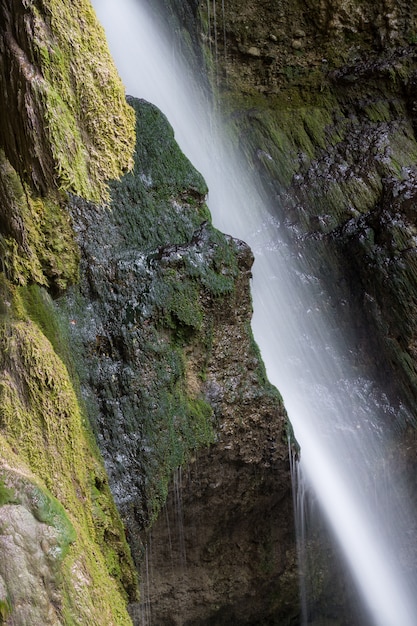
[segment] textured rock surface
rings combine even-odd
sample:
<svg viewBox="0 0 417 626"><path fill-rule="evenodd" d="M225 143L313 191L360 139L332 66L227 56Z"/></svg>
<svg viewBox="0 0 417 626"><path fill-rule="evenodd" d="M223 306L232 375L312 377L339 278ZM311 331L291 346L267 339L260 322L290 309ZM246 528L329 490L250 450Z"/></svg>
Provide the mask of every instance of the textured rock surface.
<svg viewBox="0 0 417 626"><path fill-rule="evenodd" d="M187 567L181 570L181 582L172 579L164 512L151 528L155 577L149 582L154 623L242 623L266 623L269 618L288 620L298 609L286 419L280 396L268 383L250 328L251 308L249 282L253 256L245 243L223 236L211 226L205 203L206 184L179 151L165 117L149 103L130 100L137 114L137 142L134 171L112 187L112 211L73 199L72 210L83 255L81 289L62 304L72 321L72 338L84 367L81 382L116 499L128 529L129 540L138 564L142 562L149 529L165 500L173 470L184 464L181 492ZM141 623L146 597L141 606L131 605L134 622ZM166 510L170 516L176 508L171 497Z"/></svg>
<svg viewBox="0 0 417 626"><path fill-rule="evenodd" d="M132 116L123 98L123 89L108 51L103 32L88 1L81 0L71 3L61 0L41 0L27 3L4 0L0 5L0 15L2 27L0 43L0 74L2 117L0 124L0 142L8 160L32 189L45 195L54 188L70 189L87 197L99 198L105 191L104 183L107 179L117 177L130 163L129 155L133 149Z"/></svg>
<svg viewBox="0 0 417 626"><path fill-rule="evenodd" d="M112 208L91 202L107 197L104 181L131 167L134 113L126 101L89 3L58 1L14 4L5 0L1 4L0 75L4 116L0 122L0 152L1 356L0 398L1 404L0 542L7 557L0 569L0 616L9 624L128 624L127 601L137 610L135 576L123 529L110 495L108 479L85 422L88 415L103 455L114 496L122 513L136 562L142 564L144 543L166 497L173 470L201 453L198 479L209 493L205 540L195 549L210 555L207 575L204 560L196 554L193 572L201 578L185 618L200 621L232 618L244 623L247 616L291 615L298 606L285 412L279 394L269 386L250 329L251 306L249 284L252 254L246 245L214 230L204 200L207 191L204 181L180 153L165 118L152 106L134 101L138 121L138 147L135 170L111 189ZM184 514L194 519L195 509L207 505L191 480L184 502ZM258 584L269 599L262 609L252 590ZM184 589L180 589L170 609L180 616ZM232 532L244 557L234 560L235 544L227 541ZM161 616L167 610L155 586ZM67 289L77 281L81 258L81 287ZM221 478L228 483L227 490L214 488ZM49 296L59 296L59 309ZM214 598L206 607L207 593Z"/></svg>
<svg viewBox="0 0 417 626"><path fill-rule="evenodd" d="M248 289L252 256L246 245L213 230L204 201L206 184L177 149L167 122L153 106L135 102L139 141L134 172L112 187L112 209L89 201L105 196L104 180L130 168L134 121L88 2L45 1L17 3L0 0L0 101L5 114L0 121L0 212L1 300L0 542L8 564L0 567L0 617L12 624L128 624L125 604L129 595L133 620L148 610L160 624L290 624L298 610L285 414L278 393L268 385L249 327L251 307ZM182 44L197 66L205 59L247 157L263 178L282 225L302 251L316 259L310 271L338 289L330 291L330 305L340 307L339 323L357 336L358 359L373 368L372 354L379 349L378 373L389 393L405 396L411 409L416 407L416 125L416 8L405 2L349 0L271 1L180 3L161 0L153 6L163 8L192 34ZM68 334L86 406L137 563L148 562L149 590L140 606L135 601L135 580L123 529L112 504L106 475L86 428L73 379ZM414 432L402 430L398 471L416 476ZM81 254L81 286L61 295L77 278ZM61 319L46 290L60 298ZM77 231L80 252L74 242L72 227ZM16 571L25 571L21 586ZM158 515L168 493L167 507Z"/></svg>
<svg viewBox="0 0 417 626"><path fill-rule="evenodd" d="M65 189L98 198L106 194L104 180L127 169L131 165L134 131L132 110L126 106L123 89L109 55L103 35L88 2L0 2L0 268L0 538L2 561L0 568L0 623L27 626L42 624L131 624L125 604L137 596L137 581L124 530L112 498L103 465L79 401L65 325L61 324L50 296L60 292L77 279L79 255L68 213L65 209Z"/></svg>
<svg viewBox="0 0 417 626"><path fill-rule="evenodd" d="M302 257L311 259L304 273L327 288L320 292L320 306L329 310L335 333L350 334L355 364L380 382L382 404L387 405L398 436L392 451L398 473L405 476L415 498L416 449L414 436L417 389L415 350L416 316L416 272L415 219L416 141L415 132L416 8L404 2L320 1L296 2L257 0L246 2L187 2L187 11L174 0L155 3L170 22L171 33L182 33L188 24L200 31L200 38L183 36L173 44L197 65L202 57L199 46L204 48L211 82L236 136L239 147L262 178L272 211ZM333 599L321 614L340 622L341 611L333 611L340 594L324 582L322 565L316 563L319 583L316 598L323 608L332 595Z"/></svg>
<svg viewBox="0 0 417 626"><path fill-rule="evenodd" d="M355 333L360 359L372 368L372 360L367 355L378 351L380 357L376 373L394 396L399 392L414 410L416 401L415 326L416 312L414 306L416 283L415 218L414 214L416 145L415 135L416 9L405 3L327 2L290 3L249 2L244 10L233 1L217 7L216 22L213 18L213 6L201 7L206 46L218 49L216 80L248 157L264 178L267 190L284 227L313 261L313 270L329 287L346 329Z"/></svg>

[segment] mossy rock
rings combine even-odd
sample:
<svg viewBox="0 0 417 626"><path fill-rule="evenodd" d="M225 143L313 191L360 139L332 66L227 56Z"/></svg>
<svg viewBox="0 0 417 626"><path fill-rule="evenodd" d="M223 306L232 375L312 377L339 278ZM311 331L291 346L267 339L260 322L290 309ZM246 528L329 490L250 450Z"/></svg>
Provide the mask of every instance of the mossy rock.
<svg viewBox="0 0 417 626"><path fill-rule="evenodd" d="M58 339L59 321L52 322L51 304L37 294L35 299L27 296L39 287L32 287L27 291L23 290L26 301L25 307L16 290L11 289L10 294L14 296L9 315L3 321L0 334L2 374L0 384L1 417L0 422L0 453L3 463L20 475L28 477L31 482L24 486L18 481L14 487L19 501L26 504L38 521L56 528L59 539L59 563L55 560L52 566L58 570L52 574L60 591L62 609L65 624L81 623L102 624L102 620L115 625L131 623L126 608L127 599L137 597L136 575L122 525L114 504L95 442L86 426L68 370L41 330L42 326L67 359L70 350L62 348L66 338ZM27 317L27 310L33 311L33 302L42 309L36 312L37 325ZM89 582L87 587L78 587L77 578L83 572ZM14 496L3 490L8 500ZM96 498L98 484L101 498ZM8 481L7 489L14 488Z"/></svg>
<svg viewBox="0 0 417 626"><path fill-rule="evenodd" d="M25 8L15 7L10 16L5 8L0 14L9 35L0 71L7 80L4 96L7 100L4 109L8 113L0 127L0 137L7 156L21 177L40 193L56 188L68 190L88 198L99 200L107 196L106 180L118 177L131 166L134 141L134 115L125 102L124 89L109 53L103 29L98 22L91 4L86 0L42 0ZM25 104L20 100L19 89L25 93ZM27 135L22 135L16 124L24 127ZM16 54L16 45L23 52Z"/></svg>

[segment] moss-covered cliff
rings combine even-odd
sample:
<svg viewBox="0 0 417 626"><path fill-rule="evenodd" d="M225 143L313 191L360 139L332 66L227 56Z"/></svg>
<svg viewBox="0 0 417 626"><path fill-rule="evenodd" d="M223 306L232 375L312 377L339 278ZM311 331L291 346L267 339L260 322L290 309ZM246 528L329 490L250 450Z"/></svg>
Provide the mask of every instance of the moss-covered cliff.
<svg viewBox="0 0 417 626"><path fill-rule="evenodd" d="M207 190L204 181L180 151L166 118L151 104L129 98L137 117L137 141L134 170L119 182L111 185L112 211L74 198L71 208L82 252L80 289L71 289L59 305L71 321L71 342L77 349L82 387L119 509L127 526L129 541L139 568L144 562L146 546L151 540L155 578L146 582L152 594L130 608L135 623L140 624L146 602L150 603L154 623L200 623L233 619L235 624L280 615L284 623L298 608L286 417L278 392L269 385L250 329L251 305L249 282L253 257L247 245L215 231L204 201ZM198 477L181 485L181 502L188 521L183 530L189 558L178 585L180 562L174 564L175 580L170 583L172 563L164 520L176 509L172 497L157 523L158 514L166 499L173 474L180 466ZM191 529L202 518L197 542ZM252 592L262 588L262 596Z"/></svg>
<svg viewBox="0 0 417 626"><path fill-rule="evenodd" d="M195 508L204 508L205 530L189 573L193 599L185 608L175 585L166 597L155 584L154 613L163 623L169 613L199 622L233 619L238 623L278 616L287 621L298 609L286 417L278 392L269 385L250 328L251 306L249 284L252 256L248 246L213 229L205 202L206 184L179 150L165 117L150 104L126 98L89 2L56 1L0 2L0 163L1 353L0 402L0 540L4 556L0 570L0 620L6 624L118 624L139 623L136 567L141 567L150 530L167 498L171 477L178 467L197 462L205 497L191 483L184 493L186 515L193 521ZM267 600L262 607L252 590L258 585ZM105 182L125 173L120 183ZM163 547L164 529L158 543Z"/></svg>
<svg viewBox="0 0 417 626"><path fill-rule="evenodd" d="M29 2L0 1L0 294L0 542L5 556L0 567L0 620L7 624L138 624L150 606L156 624L291 624L299 618L285 410L277 391L269 385L250 328L251 306L249 286L253 256L245 244L214 230L205 202L206 184L178 148L167 120L152 104L126 97L88 1L40 0ZM213 88L227 113L239 145L260 175L275 212L297 246L312 253L314 273L328 285L339 323L356 335L359 360L375 369L373 354L378 349L377 373L391 397L405 398L411 410L400 424L398 466L411 477L416 463L412 415L416 405L416 157L416 9L407 3L319 0L206 3L159 0L152 9L166 11L196 67L206 64ZM147 591L139 605L136 572L147 562Z"/></svg>
<svg viewBox="0 0 417 626"><path fill-rule="evenodd" d="M412 496L417 502L415 427L417 391L415 340L416 332L416 145L416 7L404 2L348 0L339 1L303 0L299 2L259 0L199 3L195 1L158 0L148 4L165 19L175 47L197 66L205 64L212 86L240 150L260 176L273 214L302 257L311 259L305 271L320 287L320 308L328 308L336 334L350 334L354 364L379 381L396 433L394 471L405 476ZM331 604L321 613L333 618ZM317 565L318 578L324 570Z"/></svg>
<svg viewBox="0 0 417 626"><path fill-rule="evenodd" d="M0 160L1 356L0 405L1 543L3 556L0 574L0 620L6 624L129 624L126 601L137 596L136 575L120 518L114 504L98 449L93 439L77 389L65 327L60 324L50 295L59 293L78 278L79 254L65 202L67 190L94 198L106 196L105 179L116 176L131 166L134 136L133 113L125 102L123 88L107 51L103 33L88 2L0 3L0 111Z"/></svg>

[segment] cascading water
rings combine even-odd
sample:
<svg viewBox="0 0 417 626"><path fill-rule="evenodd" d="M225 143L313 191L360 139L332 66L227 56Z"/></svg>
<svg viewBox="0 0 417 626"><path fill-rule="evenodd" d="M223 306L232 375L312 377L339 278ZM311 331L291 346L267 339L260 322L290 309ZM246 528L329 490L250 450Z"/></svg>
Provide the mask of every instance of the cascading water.
<svg viewBox="0 0 417 626"><path fill-rule="evenodd" d="M289 244L278 220L272 218L255 186L235 162L208 112L202 108L191 85L186 83L177 58L172 66L173 55L140 4L134 0L97 0L93 3L106 31L112 52L120 73L129 92L153 102L167 115L176 132L176 137L183 150L205 177L210 190L209 204L215 226L248 242L255 254L253 290L254 310L253 329L271 380L281 392L302 451L301 470L306 481L315 494L325 517L351 571L373 624L377 626L415 626L417 619L416 582L407 570L408 534L414 523L405 486L394 482L388 464L392 452L386 417L394 418L388 402L371 381L355 370L350 359L351 348L338 333L337 325L325 312L326 297L319 284L306 268L305 262Z"/></svg>

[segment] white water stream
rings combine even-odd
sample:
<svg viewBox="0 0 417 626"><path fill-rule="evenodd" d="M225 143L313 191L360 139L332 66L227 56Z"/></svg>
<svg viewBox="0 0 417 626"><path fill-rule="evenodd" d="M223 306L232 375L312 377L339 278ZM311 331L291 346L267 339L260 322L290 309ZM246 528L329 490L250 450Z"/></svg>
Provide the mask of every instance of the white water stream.
<svg viewBox="0 0 417 626"><path fill-rule="evenodd" d="M281 392L301 450L301 469L316 497L348 564L375 626L417 626L416 582L407 569L408 537L413 515L408 509L408 499L405 485L392 484L390 437L386 430L386 416L396 419L382 393L350 364L351 349L337 333L337 324L326 317L322 305L325 298L320 286L288 244L279 223L272 218L248 176L233 159L209 113L201 107L188 72L179 67L178 55L169 49L138 0L94 0L93 4L106 32L112 53L129 94L146 99L155 104L166 114L175 131L178 143L206 180L210 189L209 204L214 223L220 230L247 241L255 253L253 288L254 311L253 330L267 368L269 378Z"/></svg>

